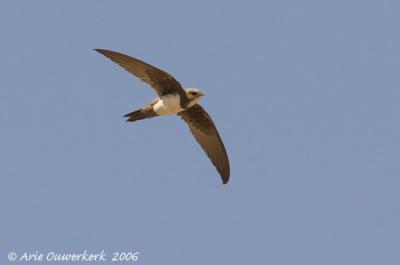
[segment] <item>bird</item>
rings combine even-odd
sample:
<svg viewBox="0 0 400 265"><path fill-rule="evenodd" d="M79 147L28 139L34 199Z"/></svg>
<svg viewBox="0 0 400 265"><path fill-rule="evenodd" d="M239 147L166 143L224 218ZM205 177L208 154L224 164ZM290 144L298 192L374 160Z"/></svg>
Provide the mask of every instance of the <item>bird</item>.
<svg viewBox="0 0 400 265"><path fill-rule="evenodd" d="M130 122L157 117L158 116L177 115L187 124L189 129L196 140L213 164L221 177L223 184L227 184L230 177L230 166L228 156L224 145L213 120L203 107L198 103L204 94L199 88L183 88L179 82L170 74L160 69L140 60L118 52L104 49L93 49L108 58L138 78L151 86L154 90L157 96L154 100L137 110L124 115L127 119L126 121Z"/></svg>

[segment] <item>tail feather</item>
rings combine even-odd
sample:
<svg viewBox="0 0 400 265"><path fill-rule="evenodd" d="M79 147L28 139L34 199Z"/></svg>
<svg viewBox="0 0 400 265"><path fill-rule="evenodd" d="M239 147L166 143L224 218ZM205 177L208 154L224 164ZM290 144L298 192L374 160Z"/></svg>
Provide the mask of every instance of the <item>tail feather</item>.
<svg viewBox="0 0 400 265"><path fill-rule="evenodd" d="M122 117L126 117L129 118L125 121L129 122L132 122L143 119L150 118L157 116L158 115L154 112L143 108L126 114Z"/></svg>
<svg viewBox="0 0 400 265"><path fill-rule="evenodd" d="M146 112L145 114L142 110L138 110L130 113L128 113L123 116L129 118L125 121L131 122L147 118Z"/></svg>

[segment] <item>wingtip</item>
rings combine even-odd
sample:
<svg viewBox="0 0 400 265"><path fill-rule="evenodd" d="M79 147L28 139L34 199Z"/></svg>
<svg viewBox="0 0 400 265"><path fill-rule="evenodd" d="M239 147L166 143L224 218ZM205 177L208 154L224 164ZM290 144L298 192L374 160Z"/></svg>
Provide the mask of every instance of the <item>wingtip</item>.
<svg viewBox="0 0 400 265"><path fill-rule="evenodd" d="M105 49L95 48L97 49L92 49L95 51L103 55L106 55L110 53L110 51Z"/></svg>
<svg viewBox="0 0 400 265"><path fill-rule="evenodd" d="M223 185L226 185L229 181L229 175L227 176L221 176L222 178Z"/></svg>

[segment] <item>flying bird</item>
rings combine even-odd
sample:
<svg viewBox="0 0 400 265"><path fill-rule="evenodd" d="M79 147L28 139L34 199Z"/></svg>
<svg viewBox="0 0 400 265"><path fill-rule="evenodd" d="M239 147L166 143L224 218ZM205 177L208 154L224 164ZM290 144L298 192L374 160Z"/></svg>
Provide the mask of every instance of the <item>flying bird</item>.
<svg viewBox="0 0 400 265"><path fill-rule="evenodd" d="M94 49L98 52L107 57L143 81L147 83L155 90L157 97L148 104L137 110L124 115L129 122L161 116L178 114L182 120L186 122L190 130L194 137L203 149L219 173L224 185L228 182L230 175L230 169L228 157L224 145L213 121L207 112L198 103L204 94L200 89L194 88L187 88L183 89L180 83L172 76L166 72L142 61L132 57L113 51L102 49Z"/></svg>

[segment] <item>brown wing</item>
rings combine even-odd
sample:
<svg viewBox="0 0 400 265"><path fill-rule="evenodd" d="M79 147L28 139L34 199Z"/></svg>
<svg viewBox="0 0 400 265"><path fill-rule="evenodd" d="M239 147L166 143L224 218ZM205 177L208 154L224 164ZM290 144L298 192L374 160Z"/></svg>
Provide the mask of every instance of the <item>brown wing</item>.
<svg viewBox="0 0 400 265"><path fill-rule="evenodd" d="M155 90L159 97L167 94L176 93L186 98L186 95L180 84L174 77L167 73L157 68L142 61L126 55L116 52L108 50L100 49L94 49L98 52L107 57L143 81L151 85Z"/></svg>
<svg viewBox="0 0 400 265"><path fill-rule="evenodd" d="M228 182L230 175L230 169L228 157L223 143L219 135L215 125L211 118L208 114L200 105L197 104L192 107L186 110L179 113L178 114L188 125L193 135L197 141L201 146L208 156L218 171L222 178L224 185Z"/></svg>

